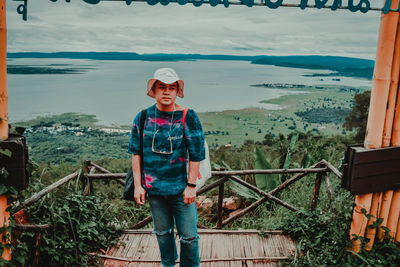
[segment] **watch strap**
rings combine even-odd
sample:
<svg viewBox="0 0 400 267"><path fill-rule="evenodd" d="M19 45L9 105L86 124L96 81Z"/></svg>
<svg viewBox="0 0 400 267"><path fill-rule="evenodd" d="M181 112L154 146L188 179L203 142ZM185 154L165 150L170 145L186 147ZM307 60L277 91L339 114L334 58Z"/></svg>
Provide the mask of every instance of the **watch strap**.
<svg viewBox="0 0 400 267"><path fill-rule="evenodd" d="M196 184L191 183L187 183L187 186L192 187L196 187Z"/></svg>

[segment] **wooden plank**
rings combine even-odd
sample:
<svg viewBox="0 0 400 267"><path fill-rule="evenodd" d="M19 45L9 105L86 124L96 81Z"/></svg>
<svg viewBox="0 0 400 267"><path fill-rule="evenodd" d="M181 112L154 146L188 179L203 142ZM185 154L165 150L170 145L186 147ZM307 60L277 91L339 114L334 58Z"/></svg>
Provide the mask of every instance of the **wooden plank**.
<svg viewBox="0 0 400 267"><path fill-rule="evenodd" d="M158 259L161 261L159 253L158 245L156 236L148 234L147 236L149 241L147 246L144 250L143 259Z"/></svg>
<svg viewBox="0 0 400 267"><path fill-rule="evenodd" d="M392 174L389 174L385 175L364 177L363 179L356 179L352 181L351 186L351 192L354 194L358 194L372 192L377 191L377 192L395 189L399 189L400 187L400 181L393 181L393 176Z"/></svg>
<svg viewBox="0 0 400 267"><path fill-rule="evenodd" d="M272 257L279 256L280 254L278 250L278 248L274 238L274 236L267 236L269 237L264 237L264 243L263 241L264 251L266 256L270 256Z"/></svg>
<svg viewBox="0 0 400 267"><path fill-rule="evenodd" d="M198 233L201 234L230 234L228 235L235 234L256 234L263 233L271 235L274 234L280 235L283 234L283 230L261 230L263 231L253 229L237 230L228 230L208 229L198 229ZM123 231L123 233L128 234L132 234L143 233L152 234L153 230L151 229L128 229ZM176 229L174 232L177 233Z"/></svg>
<svg viewBox="0 0 400 267"><path fill-rule="evenodd" d="M375 176L385 174L393 174L395 179L399 180L400 178L400 157L399 159L391 160L381 160L373 162L361 164L357 164L353 167L355 168L353 172L353 179L357 179L369 176Z"/></svg>
<svg viewBox="0 0 400 267"><path fill-rule="evenodd" d="M130 247L125 251L124 255L134 258L138 257L137 256L137 252L139 249L140 244L144 241L144 239L145 235L143 234L140 235L136 237L138 238L132 240L132 243Z"/></svg>
<svg viewBox="0 0 400 267"><path fill-rule="evenodd" d="M122 252L126 247L130 245L130 235L125 235L120 238L120 240L121 240L126 243L123 243L125 244L119 246L111 255L116 256L120 256Z"/></svg>
<svg viewBox="0 0 400 267"><path fill-rule="evenodd" d="M366 163L378 161L389 160L399 159L400 155L400 147L391 147L375 149L368 149L361 147L357 147L355 150L355 155L354 162L355 164L362 163Z"/></svg>
<svg viewBox="0 0 400 267"><path fill-rule="evenodd" d="M241 237L244 245L245 253L247 258L253 256L251 250L248 238L248 235L244 235ZM247 260L246 263L248 267L253 267L253 261L249 260Z"/></svg>
<svg viewBox="0 0 400 267"><path fill-rule="evenodd" d="M200 267L211 267L234 266L232 267L247 266L257 267L262 266L277 266L278 260L284 259L294 252L294 244L291 239L283 235L273 234L263 237L259 235L259 231L254 230L244 235L241 231L234 231L230 234L223 232L210 234L208 233L200 234L200 248L199 253L202 261ZM107 250L107 255L98 255L104 257L114 257L112 261L108 260L104 261L110 263L121 261L125 261L130 266L138 266L142 267L159 266L160 259L156 237L148 231L137 231L139 232L122 235L120 239L127 243L125 247L121 246Z"/></svg>

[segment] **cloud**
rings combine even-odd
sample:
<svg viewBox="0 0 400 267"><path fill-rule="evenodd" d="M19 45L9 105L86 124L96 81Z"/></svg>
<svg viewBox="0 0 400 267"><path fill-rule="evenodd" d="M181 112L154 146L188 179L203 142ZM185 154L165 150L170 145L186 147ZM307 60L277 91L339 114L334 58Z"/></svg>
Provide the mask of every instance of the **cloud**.
<svg viewBox="0 0 400 267"><path fill-rule="evenodd" d="M105 1L97 5L89 5L80 0L76 0L69 3L60 0L56 2L40 0L29 2L27 22L22 21L21 16L15 11L20 2L7 2L8 52L27 51L40 51L44 52L61 51L125 51L143 53L187 53L252 55L259 54L321 54L354 56L374 59L380 19L380 12L371 11L365 14L351 12L347 10L336 11L311 9L289 8L280 7L274 10L264 7L231 6L225 9L222 5L213 8L207 5L196 8L189 4L182 6L175 4L150 6L145 3L134 3L128 7L124 2ZM297 4L300 0L290 1Z"/></svg>

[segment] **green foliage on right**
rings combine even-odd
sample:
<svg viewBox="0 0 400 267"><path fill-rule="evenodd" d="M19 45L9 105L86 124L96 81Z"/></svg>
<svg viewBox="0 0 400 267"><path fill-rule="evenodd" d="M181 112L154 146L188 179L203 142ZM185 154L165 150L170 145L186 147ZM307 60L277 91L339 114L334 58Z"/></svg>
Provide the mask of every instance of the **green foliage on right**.
<svg viewBox="0 0 400 267"><path fill-rule="evenodd" d="M365 91L362 93L355 93L354 99L355 105L353 106L351 111L345 119L343 127L349 130L357 129L357 133L354 139L358 142L362 142L364 139L366 131L366 127L367 123L370 100L371 91Z"/></svg>
<svg viewBox="0 0 400 267"><path fill-rule="evenodd" d="M348 234L351 221L351 212L342 212L338 214L330 213L325 213L319 210L313 212L304 210L297 213L297 218L292 218L288 217L284 218L283 227L289 235L295 239L297 244L296 253L289 262L291 266L383 266L398 266L400 259L400 243L393 240L388 234L388 229L386 229L383 242L376 239L372 250L368 251L363 248L369 241L367 238L356 236L356 238L361 239L362 243L360 253L355 253L347 249L351 244ZM343 203L346 207L346 210L351 211L351 205ZM380 224L375 224L370 228L378 228Z"/></svg>

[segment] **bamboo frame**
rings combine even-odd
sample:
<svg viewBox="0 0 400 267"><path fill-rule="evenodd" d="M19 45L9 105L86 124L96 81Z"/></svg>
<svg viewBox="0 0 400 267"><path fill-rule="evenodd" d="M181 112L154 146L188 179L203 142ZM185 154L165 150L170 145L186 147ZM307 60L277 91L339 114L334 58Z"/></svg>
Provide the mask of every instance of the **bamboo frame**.
<svg viewBox="0 0 400 267"><path fill-rule="evenodd" d="M399 14L395 13L382 14L377 47L376 58L372 86L366 134L364 144L365 148L380 148L382 144L387 104L391 82L392 72L392 66L394 57L395 41L396 37ZM356 205L353 212L353 218L349 235L352 240L353 235L364 236L366 231L366 227L368 222L361 210L364 209L369 213L373 204L379 205L379 198L375 193L375 197L371 194L357 195L355 201ZM361 240L353 240L352 250L357 253L360 251ZM391 4L391 8L397 8L400 0L394 0ZM368 244L367 248L372 248L373 241ZM367 235L371 236L372 232Z"/></svg>

